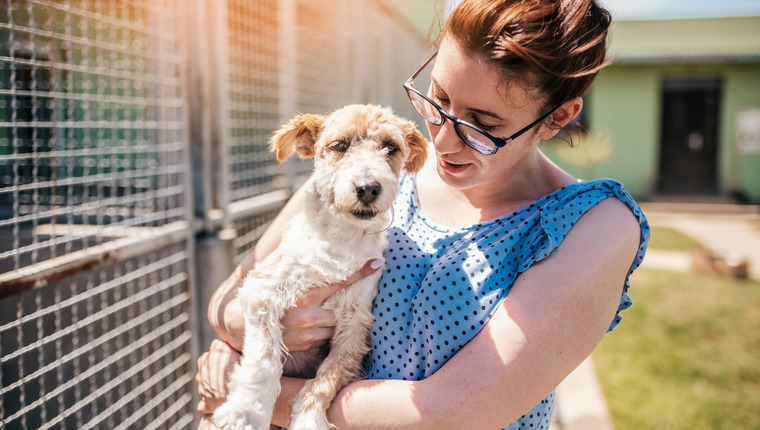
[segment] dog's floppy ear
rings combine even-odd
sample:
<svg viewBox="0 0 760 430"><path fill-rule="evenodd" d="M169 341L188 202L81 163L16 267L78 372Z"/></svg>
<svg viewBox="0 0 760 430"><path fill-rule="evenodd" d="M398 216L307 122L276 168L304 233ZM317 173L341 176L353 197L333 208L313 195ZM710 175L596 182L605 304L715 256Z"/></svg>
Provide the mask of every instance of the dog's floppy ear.
<svg viewBox="0 0 760 430"><path fill-rule="evenodd" d="M276 157L279 162L285 161L294 151L303 159L315 156L315 144L318 139L320 129L326 118L326 116L310 114L302 114L295 117L290 120L278 130L274 134L269 141L270 147L270 151L276 153Z"/></svg>
<svg viewBox="0 0 760 430"><path fill-rule="evenodd" d="M414 173L420 170L424 164L427 157L428 142L413 122L406 120L402 126L404 133L405 140L409 148L409 154L406 160L404 170L410 173Z"/></svg>

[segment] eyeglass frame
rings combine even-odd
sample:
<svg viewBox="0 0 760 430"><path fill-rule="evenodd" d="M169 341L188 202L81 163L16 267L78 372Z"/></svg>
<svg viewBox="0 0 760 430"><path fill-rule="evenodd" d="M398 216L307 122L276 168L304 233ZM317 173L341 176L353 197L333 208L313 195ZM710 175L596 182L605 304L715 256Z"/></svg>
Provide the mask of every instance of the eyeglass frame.
<svg viewBox="0 0 760 430"><path fill-rule="evenodd" d="M408 97L418 113L428 122L436 126L442 126L447 118L454 124L454 128L459 138L469 147L476 151L485 155L493 155L501 148L513 140L517 138L538 124L561 107L563 102L556 106L527 126L521 129L507 138L500 138L493 136L477 127L448 113L436 103L420 91L413 87L414 80L433 60L439 54L437 49L422 65L403 85ZM465 133L459 129L462 125L470 128L488 138L494 144L494 148L492 152L485 152L473 146L466 137ZM441 116L441 122L437 124L431 121L424 115L419 110L412 99L410 92L413 92L421 97L435 108Z"/></svg>

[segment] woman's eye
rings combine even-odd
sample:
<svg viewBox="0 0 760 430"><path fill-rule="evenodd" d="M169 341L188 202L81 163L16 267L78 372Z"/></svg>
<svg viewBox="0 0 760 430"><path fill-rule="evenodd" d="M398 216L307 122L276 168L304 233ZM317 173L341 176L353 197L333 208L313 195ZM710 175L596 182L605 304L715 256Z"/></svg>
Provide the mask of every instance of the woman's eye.
<svg viewBox="0 0 760 430"><path fill-rule="evenodd" d="M444 106L448 105L449 100L444 98L438 97L438 96L434 94L433 97L433 101L442 106Z"/></svg>
<svg viewBox="0 0 760 430"><path fill-rule="evenodd" d="M330 146L330 148L338 152L342 153L347 151L349 147L349 143L346 141L334 141Z"/></svg>
<svg viewBox="0 0 760 430"><path fill-rule="evenodd" d="M494 126L486 125L481 123L481 122L476 119L473 120L473 125L474 125L483 131L490 132L488 133L492 132L497 128Z"/></svg>

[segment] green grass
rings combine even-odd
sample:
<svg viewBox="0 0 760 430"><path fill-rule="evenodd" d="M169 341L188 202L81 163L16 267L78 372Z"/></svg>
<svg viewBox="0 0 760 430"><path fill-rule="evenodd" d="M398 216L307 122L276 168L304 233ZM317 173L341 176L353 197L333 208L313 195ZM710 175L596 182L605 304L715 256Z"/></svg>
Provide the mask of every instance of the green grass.
<svg viewBox="0 0 760 430"><path fill-rule="evenodd" d="M659 429L673 430L760 429L760 291L760 281L732 281L707 276L641 269L633 276L631 293L635 305L624 313L624 322L605 338L594 354L598 375L609 406L616 430L636 430Z"/></svg>
<svg viewBox="0 0 760 430"><path fill-rule="evenodd" d="M651 227L650 247L656 249L670 251L689 251L702 248L705 248L701 243L689 236L669 227L655 226Z"/></svg>

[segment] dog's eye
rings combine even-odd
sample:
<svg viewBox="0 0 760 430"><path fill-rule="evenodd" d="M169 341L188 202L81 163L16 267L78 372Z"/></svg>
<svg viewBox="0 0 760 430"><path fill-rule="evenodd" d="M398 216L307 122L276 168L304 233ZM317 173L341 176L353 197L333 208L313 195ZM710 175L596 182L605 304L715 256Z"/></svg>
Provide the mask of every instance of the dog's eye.
<svg viewBox="0 0 760 430"><path fill-rule="evenodd" d="M339 140L334 142L330 145L330 148L338 152L342 153L347 151L349 147L349 143L347 141Z"/></svg>
<svg viewBox="0 0 760 430"><path fill-rule="evenodd" d="M398 150L399 149L397 145L391 141L384 141L381 148L385 148L388 152L389 156L395 154Z"/></svg>

